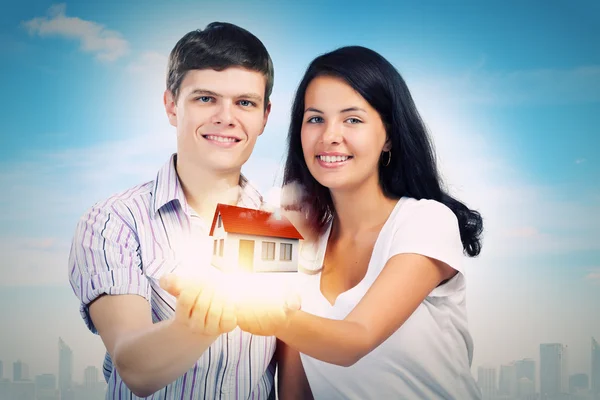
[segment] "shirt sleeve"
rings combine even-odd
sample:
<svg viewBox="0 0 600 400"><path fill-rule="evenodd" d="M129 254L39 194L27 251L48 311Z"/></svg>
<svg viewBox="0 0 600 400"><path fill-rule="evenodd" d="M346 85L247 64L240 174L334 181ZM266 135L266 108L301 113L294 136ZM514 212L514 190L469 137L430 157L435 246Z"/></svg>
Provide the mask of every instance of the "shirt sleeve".
<svg viewBox="0 0 600 400"><path fill-rule="evenodd" d="M397 254L408 253L418 254L444 262L458 272L453 278L433 290L429 296L445 296L450 295L464 288L463 251L458 222L454 213L445 205L437 201L425 200L413 200L403 205L406 209L399 212L397 218L389 258Z"/></svg>
<svg viewBox="0 0 600 400"><path fill-rule="evenodd" d="M80 312L88 328L94 333L98 333L89 315L89 304L103 294L114 295L131 294L140 295L150 301L150 284L143 272L139 249L139 241L135 229L134 221L128 221L121 216L127 214L118 211L114 203L102 206L94 206L80 218L76 228L71 247L69 259L69 278L72 289L80 301Z"/></svg>

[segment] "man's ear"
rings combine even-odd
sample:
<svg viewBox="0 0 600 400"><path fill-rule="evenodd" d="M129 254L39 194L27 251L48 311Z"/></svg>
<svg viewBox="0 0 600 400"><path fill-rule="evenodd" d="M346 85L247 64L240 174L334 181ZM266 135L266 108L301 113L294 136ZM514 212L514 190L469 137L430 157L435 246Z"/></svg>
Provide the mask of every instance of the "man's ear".
<svg viewBox="0 0 600 400"><path fill-rule="evenodd" d="M167 89L164 93L163 98L166 113L168 117L169 122L172 126L177 127L177 109L176 100L171 91Z"/></svg>
<svg viewBox="0 0 600 400"><path fill-rule="evenodd" d="M268 118L270 114L271 108L271 103L269 100L269 102L265 108L263 124L263 128L260 133L259 136L263 133L265 128L268 121Z"/></svg>

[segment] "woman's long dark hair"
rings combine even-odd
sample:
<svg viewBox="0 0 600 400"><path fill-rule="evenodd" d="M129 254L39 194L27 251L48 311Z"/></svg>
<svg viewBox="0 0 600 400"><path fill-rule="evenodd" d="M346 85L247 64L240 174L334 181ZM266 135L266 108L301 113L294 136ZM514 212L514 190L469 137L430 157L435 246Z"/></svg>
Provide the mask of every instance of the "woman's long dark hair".
<svg viewBox="0 0 600 400"><path fill-rule="evenodd" d="M392 151L389 165L383 167L383 162L379 162L379 181L385 195L390 198L411 197L417 199L429 199L439 201L451 209L458 219L461 239L465 253L473 258L481 252L481 235L483 228L481 215L452 197L442 189L441 179L438 173L432 144L405 81L393 65L375 51L359 46L349 46L321 55L310 64L295 94L288 137L288 152L284 170L283 185L298 184L302 191L302 197L295 206L302 209L315 231L321 232L333 214L334 207L329 190L317 182L309 171L304 158L301 142L301 130L305 107L304 100L308 85L314 78L324 75L341 78L363 97L379 114L386 128ZM387 154L382 156L387 164Z"/></svg>

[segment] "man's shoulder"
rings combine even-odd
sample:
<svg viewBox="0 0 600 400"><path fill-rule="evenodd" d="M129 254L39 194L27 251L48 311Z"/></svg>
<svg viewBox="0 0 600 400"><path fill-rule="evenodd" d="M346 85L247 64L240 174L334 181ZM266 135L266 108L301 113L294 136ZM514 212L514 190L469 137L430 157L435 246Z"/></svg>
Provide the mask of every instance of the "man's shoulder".
<svg viewBox="0 0 600 400"><path fill-rule="evenodd" d="M108 197L95 203L84 212L81 219L86 219L94 214L96 215L101 213L105 214L118 213L129 210L133 208L143 206L148 207L150 204L155 181L148 181L114 193Z"/></svg>

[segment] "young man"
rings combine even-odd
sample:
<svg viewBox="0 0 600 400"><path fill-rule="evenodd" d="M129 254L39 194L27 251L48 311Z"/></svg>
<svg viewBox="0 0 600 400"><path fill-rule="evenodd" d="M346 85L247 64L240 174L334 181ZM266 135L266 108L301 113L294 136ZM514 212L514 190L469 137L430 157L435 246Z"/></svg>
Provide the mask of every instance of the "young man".
<svg viewBox="0 0 600 400"><path fill-rule="evenodd" d="M258 136L262 134L270 111L269 99L273 85L273 68L271 59L263 44L248 31L228 23L211 23L205 29L190 32L177 43L170 55L164 103L168 118L177 131L177 151L158 173L155 180L132 188L95 205L81 218L75 232L69 262L69 278L74 291L81 301L81 313L89 329L100 335L107 350L104 365L104 375L108 383L107 399L210 399L273 398L275 337L253 336L236 328L235 313L227 300L208 291L196 298L193 290L184 290L175 297L163 290L160 284L161 277L172 272L180 274L211 269L210 262L213 252L213 240L208 235L217 202L259 209L263 200L241 174L241 168L251 154Z"/></svg>

